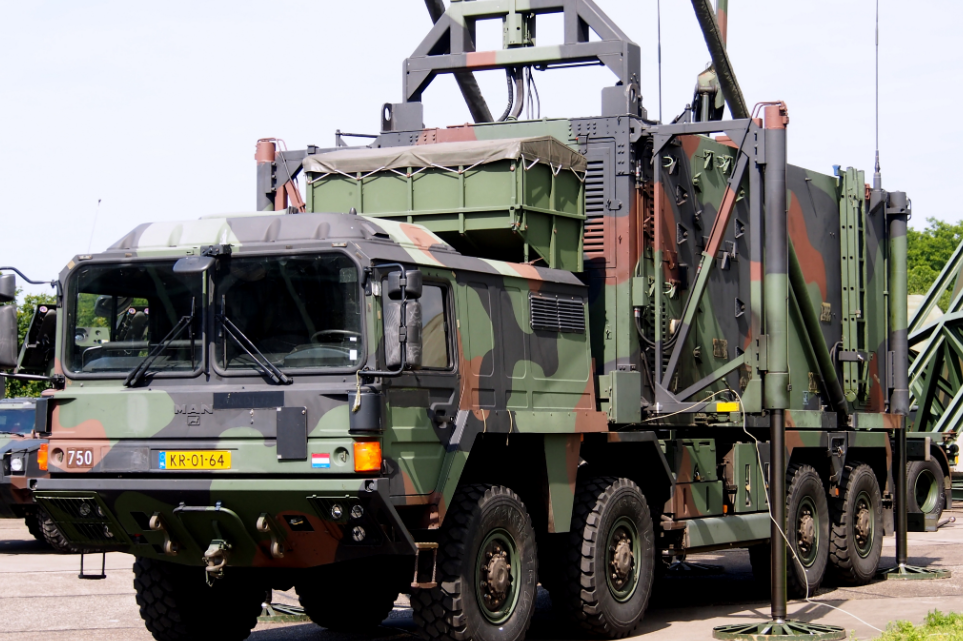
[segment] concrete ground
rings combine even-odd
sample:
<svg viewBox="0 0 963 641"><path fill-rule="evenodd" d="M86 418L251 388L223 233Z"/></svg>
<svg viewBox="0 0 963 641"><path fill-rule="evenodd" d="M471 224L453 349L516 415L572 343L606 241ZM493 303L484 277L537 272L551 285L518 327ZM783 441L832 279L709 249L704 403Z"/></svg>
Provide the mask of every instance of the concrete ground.
<svg viewBox="0 0 963 641"><path fill-rule="evenodd" d="M107 555L107 580L98 581L78 580L79 557L56 555L32 539L21 521L0 520L0 640L37 641L81 640L112 641L144 641L152 639L139 618L132 585L131 557L117 553ZM953 578L936 581L879 582L856 588L830 586L821 588L812 602L794 601L788 606L792 618L829 623L845 627L861 639L874 638L889 622L902 619L920 623L930 610L963 612L963 513L957 513L958 523L947 525L936 533L911 533L909 547L911 564L952 570ZM768 615L768 595L752 582L747 552L739 550L690 558L698 562L722 565L725 573L713 576L670 576L658 584L639 639L710 639L713 626L765 619ZM416 638L407 601L402 597L378 634L358 635L334 634L309 623L259 624L251 636L251 641L383 641ZM559 640L571 638L571 629L553 618L549 595L542 590L528 639ZM885 539L882 566L894 564L894 538ZM297 605L294 593L275 593L274 602ZM87 557L99 566L100 557Z"/></svg>

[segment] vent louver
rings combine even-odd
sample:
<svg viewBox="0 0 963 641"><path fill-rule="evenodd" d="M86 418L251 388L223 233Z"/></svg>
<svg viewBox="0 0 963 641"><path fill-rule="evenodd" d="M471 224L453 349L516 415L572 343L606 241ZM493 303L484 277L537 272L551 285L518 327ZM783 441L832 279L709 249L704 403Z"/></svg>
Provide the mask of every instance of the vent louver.
<svg viewBox="0 0 963 641"><path fill-rule="evenodd" d="M585 313L582 299L548 294L530 294L531 322L532 329L548 331L574 333L585 333Z"/></svg>
<svg viewBox="0 0 963 641"><path fill-rule="evenodd" d="M604 159L589 159L585 180L586 217L583 248L586 259L599 258L605 258L605 242L607 230L606 217L606 192L605 188L606 166Z"/></svg>

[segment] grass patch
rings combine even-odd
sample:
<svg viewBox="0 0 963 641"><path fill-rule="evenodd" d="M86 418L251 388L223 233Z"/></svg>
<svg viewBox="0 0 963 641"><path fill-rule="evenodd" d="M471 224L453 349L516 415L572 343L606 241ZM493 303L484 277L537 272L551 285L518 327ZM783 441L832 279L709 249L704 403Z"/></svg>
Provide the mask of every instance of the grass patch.
<svg viewBox="0 0 963 641"><path fill-rule="evenodd" d="M885 633L879 637L877 641L963 641L963 614L957 613L944 614L939 611L934 611L927 614L925 621L922 625L917 626L905 621L899 621L889 624Z"/></svg>

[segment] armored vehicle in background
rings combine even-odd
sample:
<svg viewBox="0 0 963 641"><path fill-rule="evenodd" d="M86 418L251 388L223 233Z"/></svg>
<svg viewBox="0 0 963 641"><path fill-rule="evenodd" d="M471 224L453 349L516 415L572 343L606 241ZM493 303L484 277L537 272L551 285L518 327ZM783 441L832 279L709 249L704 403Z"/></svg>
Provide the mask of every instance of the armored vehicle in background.
<svg viewBox="0 0 963 641"><path fill-rule="evenodd" d="M32 536L49 544L56 552L67 553L74 551L53 522L34 502L33 493L37 480L47 476L47 441L38 436L35 426L37 398L4 398L5 388L0 387L0 518L23 518ZM53 332L56 322L56 306L38 306L29 323L23 347L17 355L17 327L16 288L14 275L0 275L0 302L9 303L0 307L0 322L5 330L4 339L0 339L0 367L15 368L14 378L34 379L47 377L19 372L31 372L38 362L52 361L54 343Z"/></svg>
<svg viewBox="0 0 963 641"><path fill-rule="evenodd" d="M368 147L279 151L269 139L258 142L257 214L140 225L101 254L76 256L61 273L62 301L53 366L63 385L45 400L37 429L50 437L50 474L34 493L72 545L132 553L140 612L156 639L245 638L254 625L266 589L295 587L310 618L326 627L356 630L382 621L400 592L409 592L417 626L428 639L523 639L540 582L578 627L599 638L627 637L642 620L661 558L735 547L749 547L754 570L765 582L787 562L770 524L783 522L790 544L789 590L810 595L830 571L846 583L867 583L877 571L884 532L891 530L894 487L891 439L907 412L906 349L906 194L867 186L863 172L850 168L826 175L787 164L788 109L782 103L764 103L753 112L733 99L724 69L718 75L735 120L693 120L691 110L669 125L649 120L638 93L640 49L589 0L474 1L434 7L435 26L405 66L403 102L383 106L381 132ZM521 120L532 71L575 64L604 64L619 80L602 91L602 116ZM477 123L444 129L424 129L421 95L437 74L455 73ZM473 70L505 69L514 105L495 123L474 85ZM565 45L537 47L536 23L544 13L564 13ZM503 22L504 50L474 52L475 26L480 19Z"/></svg>
<svg viewBox="0 0 963 641"><path fill-rule="evenodd" d="M35 406L34 399L18 399L0 399L0 518L17 518L24 519L31 534L40 541L44 540L42 521L38 516L32 493L31 480L47 475L45 471L40 469L36 456L46 441L35 438L34 430Z"/></svg>

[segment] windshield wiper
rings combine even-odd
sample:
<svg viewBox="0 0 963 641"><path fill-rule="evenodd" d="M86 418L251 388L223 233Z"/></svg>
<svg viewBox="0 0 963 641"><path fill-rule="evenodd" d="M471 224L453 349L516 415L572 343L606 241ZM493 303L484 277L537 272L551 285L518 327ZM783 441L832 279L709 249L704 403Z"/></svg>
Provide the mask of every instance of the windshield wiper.
<svg viewBox="0 0 963 641"><path fill-rule="evenodd" d="M224 304L222 301L222 312L219 317L222 332L227 336L251 358L255 367L276 383L281 384L291 384L293 380L282 372L262 354L248 337L223 313ZM224 350L225 366L227 358L226 349Z"/></svg>
<svg viewBox="0 0 963 641"><path fill-rule="evenodd" d="M129 373L124 382L125 386L132 387L145 377L150 366L162 352L188 328L190 328L192 363L194 362L194 337L193 322L195 318L195 308L196 298L192 298L190 315L183 316L162 341L136 366Z"/></svg>
<svg viewBox="0 0 963 641"><path fill-rule="evenodd" d="M22 432L4 431L0 431L0 435L8 435L29 436L31 432Z"/></svg>

